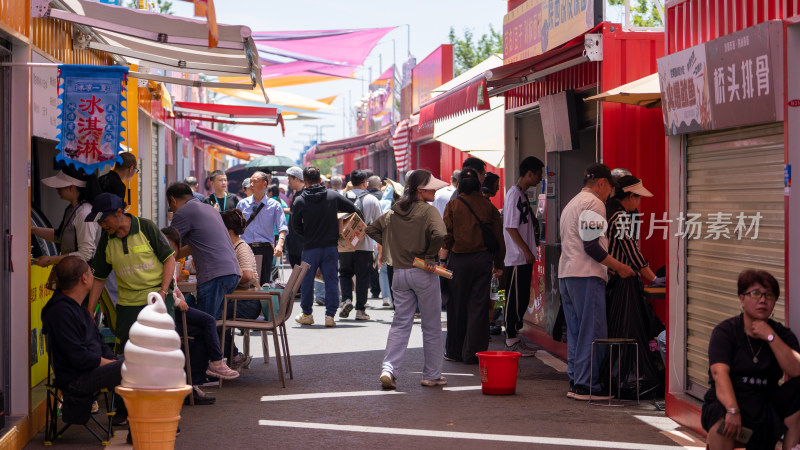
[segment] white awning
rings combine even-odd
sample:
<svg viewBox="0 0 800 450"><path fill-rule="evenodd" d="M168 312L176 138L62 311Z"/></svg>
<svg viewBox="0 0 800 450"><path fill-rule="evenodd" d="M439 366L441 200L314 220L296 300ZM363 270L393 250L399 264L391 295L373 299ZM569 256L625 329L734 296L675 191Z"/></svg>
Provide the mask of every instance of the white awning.
<svg viewBox="0 0 800 450"><path fill-rule="evenodd" d="M661 107L661 92L658 72L602 93L585 99L584 101L604 101L629 104L651 108Z"/></svg>
<svg viewBox="0 0 800 450"><path fill-rule="evenodd" d="M219 40L217 48L208 48L208 26L204 21L161 14L137 9L99 3L87 0L52 0L52 7L42 11L42 15L92 28L86 47L122 56L127 63L158 69L215 76L250 76L252 83L249 88L261 83L261 66L249 27L238 25L218 25ZM265 91L263 96L268 101Z"/></svg>
<svg viewBox="0 0 800 450"><path fill-rule="evenodd" d="M454 147L499 168L504 168L505 137L504 132L504 97L490 97L490 110L483 110L468 112L458 116L441 120L434 125L434 139L438 141Z"/></svg>

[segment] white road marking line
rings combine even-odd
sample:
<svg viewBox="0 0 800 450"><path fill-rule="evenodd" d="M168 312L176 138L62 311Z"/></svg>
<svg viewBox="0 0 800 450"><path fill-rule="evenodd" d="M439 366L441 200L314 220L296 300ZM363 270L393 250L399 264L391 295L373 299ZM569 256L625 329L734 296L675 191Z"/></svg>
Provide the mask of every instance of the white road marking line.
<svg viewBox="0 0 800 450"><path fill-rule="evenodd" d="M296 400L327 398L357 397L366 396L375 396L386 395L403 394L405 393L394 390L372 390L370 391L333 392L284 395L262 396L261 399L262 402Z"/></svg>
<svg viewBox="0 0 800 450"><path fill-rule="evenodd" d="M702 448L706 445L704 442L696 437L690 435L680 431L681 425L667 417L660 416L634 415L635 418L659 430L661 434L665 435L677 443L690 448L690 446Z"/></svg>
<svg viewBox="0 0 800 450"><path fill-rule="evenodd" d="M353 425L332 424L270 420L259 420L259 425L263 426L323 430L342 432L350 432L397 435L439 438L482 440L497 442L509 442L576 447L605 448L642 450L680 449L684 447L611 441L604 441L581 439L529 436L493 434L415 429L361 426Z"/></svg>
<svg viewBox="0 0 800 450"><path fill-rule="evenodd" d="M477 386L467 386L451 387L447 387L443 388L443 390L448 391L463 391L476 390L480 390L481 388L480 384Z"/></svg>
<svg viewBox="0 0 800 450"><path fill-rule="evenodd" d="M546 351L541 350L537 351L535 357L542 361L544 363L557 371L561 373L567 373L567 365L565 362Z"/></svg>
<svg viewBox="0 0 800 450"><path fill-rule="evenodd" d="M462 373L442 373L442 375L449 376L467 376L471 377L475 375L474 374ZM409 373L416 374L420 374L423 372L411 372Z"/></svg>

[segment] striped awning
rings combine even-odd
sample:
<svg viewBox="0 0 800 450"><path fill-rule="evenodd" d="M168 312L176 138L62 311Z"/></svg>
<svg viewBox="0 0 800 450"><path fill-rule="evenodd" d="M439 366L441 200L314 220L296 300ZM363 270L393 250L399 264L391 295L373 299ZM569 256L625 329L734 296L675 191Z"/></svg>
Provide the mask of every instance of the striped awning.
<svg viewBox="0 0 800 450"><path fill-rule="evenodd" d="M409 122L407 119L401 121L398 125L394 133L392 140L392 145L394 149L397 169L401 173L410 169L410 150L409 127Z"/></svg>

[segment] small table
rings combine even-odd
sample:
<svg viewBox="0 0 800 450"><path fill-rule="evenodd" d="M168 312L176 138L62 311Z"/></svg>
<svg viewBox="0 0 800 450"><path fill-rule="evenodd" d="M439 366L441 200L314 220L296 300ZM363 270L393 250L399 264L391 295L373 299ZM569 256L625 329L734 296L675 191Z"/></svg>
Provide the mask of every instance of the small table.
<svg viewBox="0 0 800 450"><path fill-rule="evenodd" d="M185 281L187 282L177 282L177 286L184 295L191 294L196 294L197 290L197 283L195 282Z"/></svg>

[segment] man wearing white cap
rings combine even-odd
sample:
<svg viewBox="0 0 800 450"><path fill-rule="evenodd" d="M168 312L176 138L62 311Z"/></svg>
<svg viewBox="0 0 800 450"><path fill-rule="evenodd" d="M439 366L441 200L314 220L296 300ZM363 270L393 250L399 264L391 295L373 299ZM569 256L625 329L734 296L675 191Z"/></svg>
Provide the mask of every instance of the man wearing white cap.
<svg viewBox="0 0 800 450"><path fill-rule="evenodd" d="M100 231L98 224L84 221L85 217L90 213L92 206L85 197L84 190L87 183L60 171L56 175L42 180L42 184L56 189L59 196L69 202L58 228L31 227L31 233L36 236L60 244L60 256L40 256L34 263L44 267L56 264L68 255L78 256L85 261L90 261L94 254Z"/></svg>

